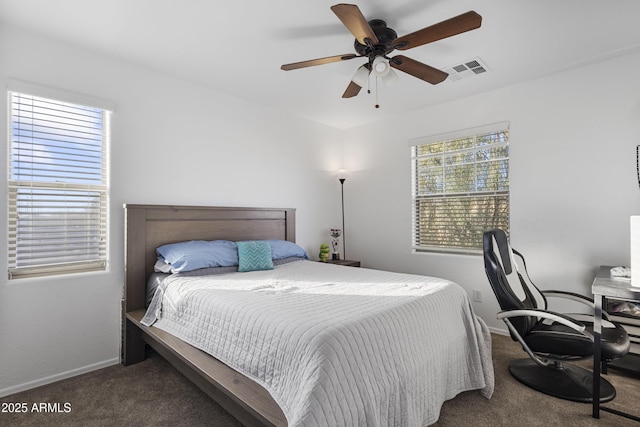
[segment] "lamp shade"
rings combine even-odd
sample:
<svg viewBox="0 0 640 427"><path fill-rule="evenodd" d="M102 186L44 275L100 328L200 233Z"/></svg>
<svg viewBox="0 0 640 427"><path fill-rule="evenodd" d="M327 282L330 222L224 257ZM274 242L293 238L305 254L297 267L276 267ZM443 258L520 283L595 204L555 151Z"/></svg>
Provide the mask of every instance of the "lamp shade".
<svg viewBox="0 0 640 427"><path fill-rule="evenodd" d="M361 87L365 87L367 85L369 77L369 72L368 68L363 65L357 69L357 70L352 79L352 81L356 84Z"/></svg>

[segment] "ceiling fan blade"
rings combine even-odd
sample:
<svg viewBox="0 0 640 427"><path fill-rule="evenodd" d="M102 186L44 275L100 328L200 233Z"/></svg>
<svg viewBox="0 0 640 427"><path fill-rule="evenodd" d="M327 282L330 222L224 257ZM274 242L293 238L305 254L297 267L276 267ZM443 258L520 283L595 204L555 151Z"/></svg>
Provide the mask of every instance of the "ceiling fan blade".
<svg viewBox="0 0 640 427"><path fill-rule="evenodd" d="M361 45L368 45L367 41L368 39L373 46L379 44L378 39L368 22L361 12L358 6L350 4L338 4L331 7L331 9L355 37Z"/></svg>
<svg viewBox="0 0 640 427"><path fill-rule="evenodd" d="M351 81L348 86L343 95L342 94L342 98L350 98L358 95L358 94L361 89L361 87L357 84L352 81Z"/></svg>
<svg viewBox="0 0 640 427"><path fill-rule="evenodd" d="M281 69L286 71L320 65L352 59L358 56L355 54L342 54L344 55L339 55L298 62L295 63L285 64L281 66Z"/></svg>
<svg viewBox="0 0 640 427"><path fill-rule="evenodd" d="M481 27L482 17L474 11L470 11L465 13L433 25L414 32L398 38L394 40L393 45L395 49L405 50L426 44L475 29Z"/></svg>
<svg viewBox="0 0 640 427"><path fill-rule="evenodd" d="M425 64L402 55L397 55L389 61L390 66L434 85L442 82L448 77L448 73L442 71Z"/></svg>

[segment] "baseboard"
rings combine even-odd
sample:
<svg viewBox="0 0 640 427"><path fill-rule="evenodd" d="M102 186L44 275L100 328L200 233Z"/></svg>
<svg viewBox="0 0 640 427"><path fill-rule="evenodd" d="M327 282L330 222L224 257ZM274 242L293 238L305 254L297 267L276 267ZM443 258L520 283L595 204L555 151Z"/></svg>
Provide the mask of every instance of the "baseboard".
<svg viewBox="0 0 640 427"><path fill-rule="evenodd" d="M488 327L491 333L497 334L500 335L508 336L510 335L508 331L509 330L492 327Z"/></svg>
<svg viewBox="0 0 640 427"><path fill-rule="evenodd" d="M47 377L31 381L21 384L5 388L0 390L0 397L4 397L24 391L73 377L110 366L120 363L119 357L103 361L76 369L64 372Z"/></svg>

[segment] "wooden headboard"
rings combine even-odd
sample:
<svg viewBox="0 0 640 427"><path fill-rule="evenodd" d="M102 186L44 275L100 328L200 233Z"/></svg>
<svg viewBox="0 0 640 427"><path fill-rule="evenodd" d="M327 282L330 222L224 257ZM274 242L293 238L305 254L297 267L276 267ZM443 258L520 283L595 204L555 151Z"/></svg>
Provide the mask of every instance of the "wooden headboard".
<svg viewBox="0 0 640 427"><path fill-rule="evenodd" d="M125 204L125 300L123 306L124 313L145 308L145 288L147 279L153 271L153 267L156 260L156 248L164 244L192 240L214 240L219 239L236 241L241 240L280 239L295 242L295 209L279 208L223 207L164 205L147 205Z"/></svg>

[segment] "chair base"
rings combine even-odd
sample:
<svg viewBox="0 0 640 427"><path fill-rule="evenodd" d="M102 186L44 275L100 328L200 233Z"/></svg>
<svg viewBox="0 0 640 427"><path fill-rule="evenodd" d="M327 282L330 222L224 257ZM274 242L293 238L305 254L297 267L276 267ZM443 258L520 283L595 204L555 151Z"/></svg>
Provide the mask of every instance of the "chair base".
<svg viewBox="0 0 640 427"><path fill-rule="evenodd" d="M510 362L509 370L513 377L522 383L542 393L566 400L587 403L593 403L593 372L571 364L565 363L562 368L538 366L532 359L522 359ZM607 380L600 377L600 403L612 401L616 395L616 390Z"/></svg>

